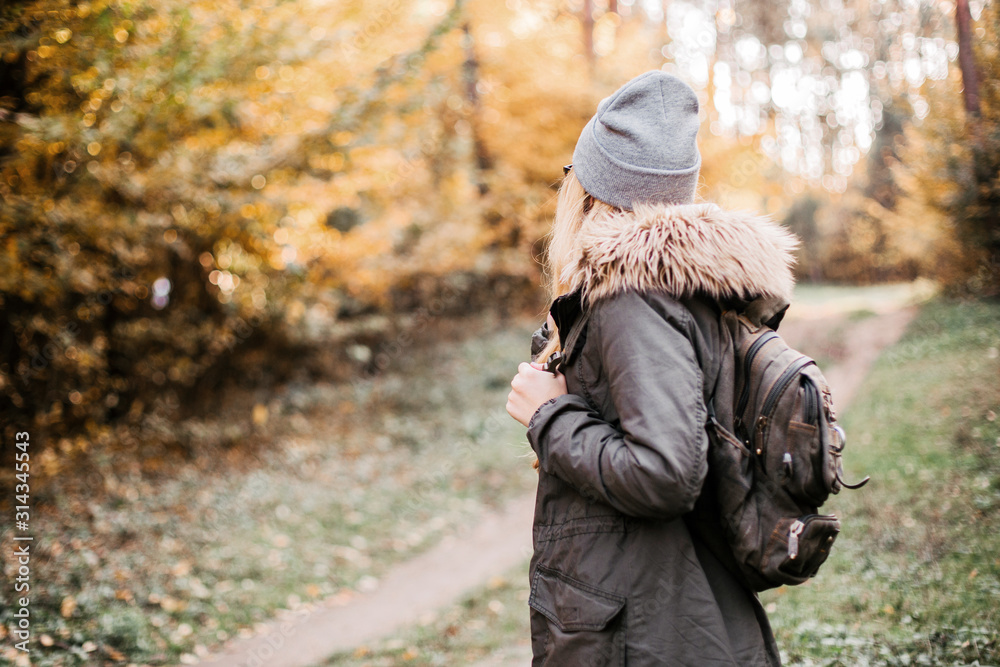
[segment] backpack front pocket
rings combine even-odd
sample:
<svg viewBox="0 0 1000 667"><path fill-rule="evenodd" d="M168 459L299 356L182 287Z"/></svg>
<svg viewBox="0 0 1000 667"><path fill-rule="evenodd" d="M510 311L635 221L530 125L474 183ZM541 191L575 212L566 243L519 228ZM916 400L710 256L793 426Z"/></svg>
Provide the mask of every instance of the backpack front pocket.
<svg viewBox="0 0 1000 667"><path fill-rule="evenodd" d="M819 427L813 424L794 421L790 421L785 436L785 444L782 461L782 476L785 485L791 495L796 499L817 507L824 504L832 489L827 485L823 469L819 467L828 457L824 457L820 451L823 444Z"/></svg>
<svg viewBox="0 0 1000 667"><path fill-rule="evenodd" d="M772 533L762 559L761 569L769 579L777 583L793 585L798 584L815 575L819 568L827 558L837 535L840 531L840 523L836 516L812 514L798 518L784 517L779 520Z"/></svg>
<svg viewBox="0 0 1000 667"><path fill-rule="evenodd" d="M600 590L552 569L538 566L532 581L529 606L549 621L548 636L545 646L546 665L550 658L560 665L625 665L625 598Z"/></svg>

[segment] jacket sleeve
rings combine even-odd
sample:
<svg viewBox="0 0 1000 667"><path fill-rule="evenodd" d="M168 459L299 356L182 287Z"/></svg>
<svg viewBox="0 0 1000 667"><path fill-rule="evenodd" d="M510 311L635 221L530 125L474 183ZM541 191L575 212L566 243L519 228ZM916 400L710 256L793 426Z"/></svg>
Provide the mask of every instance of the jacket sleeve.
<svg viewBox="0 0 1000 667"><path fill-rule="evenodd" d="M706 411L703 395L702 374L689 333L694 327L689 311L676 301L665 299L648 300L633 291L601 303L594 311L588 332L599 349L601 365L609 383L610 397L620 418L620 428L608 422L583 398L573 394L562 395L540 406L529 424L528 439L539 458L541 468L575 487L585 497L607 503L626 515L672 519L692 510L707 472L708 437L705 429Z"/></svg>

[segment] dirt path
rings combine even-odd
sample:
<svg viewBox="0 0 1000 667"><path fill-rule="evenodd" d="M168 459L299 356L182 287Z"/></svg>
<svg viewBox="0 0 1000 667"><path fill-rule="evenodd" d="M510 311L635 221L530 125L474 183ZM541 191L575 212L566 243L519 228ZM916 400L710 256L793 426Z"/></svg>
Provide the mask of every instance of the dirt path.
<svg viewBox="0 0 1000 667"><path fill-rule="evenodd" d="M838 313L816 310L803 316L790 319L780 326L781 333L789 344L813 356L823 356L830 361L823 364L824 373L833 391L837 409L842 413L850 404L881 351L898 340L917 312L915 307L896 309L889 307L881 313L856 321L851 321L850 308ZM523 667L531 662L531 651L529 641L526 636L518 644L497 651L472 667Z"/></svg>
<svg viewBox="0 0 1000 667"><path fill-rule="evenodd" d="M897 341L917 312L914 306L878 314L853 322L848 315L838 314L817 318L793 319L781 325L780 330L784 338L794 347L817 358L832 389L836 407L842 412L847 408L883 349Z"/></svg>
<svg viewBox="0 0 1000 667"><path fill-rule="evenodd" d="M485 517L464 532L447 538L430 550L396 567L380 581L375 591L336 601L326 606L318 606L270 623L265 631L252 638L235 642L224 652L205 660L203 664L225 667L302 667L319 664L329 656L387 636L395 631L418 622L422 616L452 602L464 593L509 570L531 555L530 527L534 503L534 497L522 497L510 502L502 511Z"/></svg>
<svg viewBox="0 0 1000 667"><path fill-rule="evenodd" d="M232 641L223 652L207 658L201 663L221 667L310 667L321 663L330 655L384 638L419 621L422 616L457 600L464 594L523 562L530 554L530 523L534 497L529 496L513 499L503 511L483 517L473 528L449 538L429 551L393 569L379 583L378 589L290 613L288 617L274 620L254 637ZM916 312L915 308L889 308L854 321L848 312L819 311L784 322L780 331L793 347L820 359L841 412L849 404L881 350L898 339ZM475 667L512 667L530 662L530 650L525 641L490 656Z"/></svg>

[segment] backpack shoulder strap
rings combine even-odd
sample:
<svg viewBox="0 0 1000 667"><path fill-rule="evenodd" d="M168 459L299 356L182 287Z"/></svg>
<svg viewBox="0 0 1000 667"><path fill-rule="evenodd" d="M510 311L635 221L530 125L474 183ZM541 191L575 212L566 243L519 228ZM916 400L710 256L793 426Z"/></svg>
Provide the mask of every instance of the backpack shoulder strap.
<svg viewBox="0 0 1000 667"><path fill-rule="evenodd" d="M718 373L706 404L709 424L732 430L734 416L734 403L737 355L737 334L743 324L737 311L725 310L719 315L719 341L718 352L719 356Z"/></svg>
<svg viewBox="0 0 1000 667"><path fill-rule="evenodd" d="M562 347L562 352L558 368L561 370L565 366L572 362L575 355L586 341L586 330L591 314L590 309L584 309L580 311L565 337Z"/></svg>
<svg viewBox="0 0 1000 667"><path fill-rule="evenodd" d="M590 308L584 304L582 297L582 291L578 290L556 298L552 303L549 311L556 325L560 339L560 349L558 362L552 369L560 369L571 361L575 353L585 340L585 333L590 314Z"/></svg>

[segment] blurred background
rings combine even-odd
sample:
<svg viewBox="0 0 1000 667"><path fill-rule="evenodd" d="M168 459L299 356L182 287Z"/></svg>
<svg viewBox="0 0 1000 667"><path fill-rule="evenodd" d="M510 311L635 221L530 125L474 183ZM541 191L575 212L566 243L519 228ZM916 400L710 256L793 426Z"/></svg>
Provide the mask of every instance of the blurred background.
<svg viewBox="0 0 1000 667"><path fill-rule="evenodd" d="M33 525L38 527L31 664L193 664L279 614L374 590L384 572L534 488L524 431L503 412L507 386L545 309L540 262L562 168L599 100L642 71L660 67L690 83L701 99L702 199L768 213L801 236L799 312L827 325L799 328L801 349L834 367L853 368L863 405L849 415L869 447L857 460L882 469L889 482L852 506L866 535L847 545L830 588L773 601L779 639L791 664L965 664L998 662L996 520L1000 498L997 347L1000 343L1000 15L994 3L969 0L396 0L361 2L313 0L9 0L0 6L0 423L2 427L4 573L12 577L14 433L30 432ZM434 612L408 633L349 652L329 664L468 664L527 639L525 577L517 570L495 578L455 610ZM13 584L0 590L0 664L30 664L13 646ZM895 552L893 564L866 562L859 554ZM902 341L876 335L897 324Z"/></svg>

